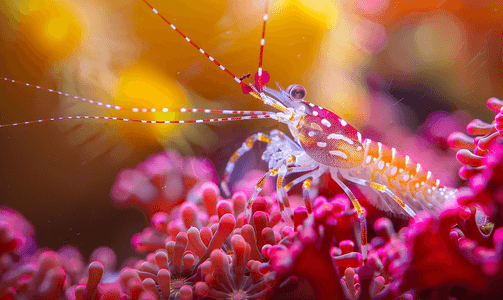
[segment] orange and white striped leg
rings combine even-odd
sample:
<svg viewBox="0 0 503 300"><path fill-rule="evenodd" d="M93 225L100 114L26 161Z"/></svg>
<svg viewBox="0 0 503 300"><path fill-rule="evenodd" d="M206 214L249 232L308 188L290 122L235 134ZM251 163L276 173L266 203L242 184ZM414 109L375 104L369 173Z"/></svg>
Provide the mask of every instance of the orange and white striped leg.
<svg viewBox="0 0 503 300"><path fill-rule="evenodd" d="M409 216L413 218L415 214L414 210L401 199L390 190L387 186L371 181L369 181L349 176L344 176L344 178L354 183L370 187L382 193L384 193L391 197Z"/></svg>
<svg viewBox="0 0 503 300"><path fill-rule="evenodd" d="M312 200L309 194L310 189L313 181L319 178L325 171L325 169L318 169L303 175L295 179L286 185L284 188L285 194L294 186L302 182L303 182L302 188L303 190L303 196L305 204L309 214L313 213L312 212ZM304 170L300 170L296 172L303 172L312 170L314 168L301 168Z"/></svg>
<svg viewBox="0 0 503 300"><path fill-rule="evenodd" d="M268 178L272 175L273 176L277 174L278 170L279 169L271 169L262 176L258 181L247 203L245 210L245 217L247 218L251 217L251 208L253 203L255 199L262 190L264 186L267 179Z"/></svg>
<svg viewBox="0 0 503 300"><path fill-rule="evenodd" d="M352 192L337 176L337 172L331 172L331 176L336 183L343 189L346 194L350 199L353 205L356 210L359 220L360 226L360 239L362 256L364 263L367 259L367 225L365 216L362 207L357 199Z"/></svg>
<svg viewBox="0 0 503 300"><path fill-rule="evenodd" d="M309 178L305 180L302 185L303 195L304 202L307 210L308 214L311 214L312 212L312 200L309 193L312 184L312 180L313 179Z"/></svg>
<svg viewBox="0 0 503 300"><path fill-rule="evenodd" d="M252 194L246 206L245 213L246 218L250 217L251 208L253 203L255 199L262 190L265 184L265 181L271 176L276 176L279 172L279 168L274 168L265 173L258 181ZM293 173L312 171L313 167L290 167L286 168L286 175ZM280 210L286 222L288 222L287 220L292 218L289 216L284 214L284 207L285 207L283 199L279 199L280 197L277 198L280 206ZM284 191L280 192L286 194L287 190L281 189ZM284 160L279 167L283 166L285 162ZM289 185L288 190L294 185ZM287 207L290 207L289 202Z"/></svg>
<svg viewBox="0 0 503 300"><path fill-rule="evenodd" d="M285 160L278 169L277 180L276 185L277 193L277 197L279 205L280 211L284 221L289 225L293 225L293 213L291 209L288 197L283 188L283 184L284 178L287 174L287 172L292 171L291 168L287 168Z"/></svg>
<svg viewBox="0 0 503 300"><path fill-rule="evenodd" d="M256 141L261 141L266 143L270 143L272 142L271 138L267 135L259 132L259 133L254 134L247 138L240 148L239 148L234 152L226 166L224 174L222 178L221 185L222 190L227 196L231 196L229 186L230 176L235 167L235 163L240 156L251 150L253 146Z"/></svg>

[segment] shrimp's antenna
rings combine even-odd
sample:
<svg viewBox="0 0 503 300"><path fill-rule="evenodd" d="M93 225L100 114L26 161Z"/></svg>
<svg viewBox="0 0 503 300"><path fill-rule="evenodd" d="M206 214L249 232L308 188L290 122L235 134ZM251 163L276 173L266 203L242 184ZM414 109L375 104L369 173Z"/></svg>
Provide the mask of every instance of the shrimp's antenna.
<svg viewBox="0 0 503 300"><path fill-rule="evenodd" d="M256 98L261 99L261 97L254 92L249 86L242 82L242 80L227 69L195 43L178 29L162 15L147 1L143 0L147 6L166 23L175 31L185 39L189 43L205 56L212 62L218 66L221 70L225 72L230 76L246 90Z"/></svg>
<svg viewBox="0 0 503 300"><path fill-rule="evenodd" d="M21 125L46 122L53 121L75 119L90 119L113 120L132 122L144 123L151 124L173 124L196 123L211 123L229 121L240 121L244 120L265 119L277 119L276 114L259 115L245 116L225 118L203 119L179 120L149 120L133 119L113 117L101 116L72 116L60 117L45 119L35 120L23 122L6 124L1 124L0 128Z"/></svg>
<svg viewBox="0 0 503 300"><path fill-rule="evenodd" d="M0 124L0 128L21 125L46 122L51 121L75 119L91 119L114 120L147 123L179 124L188 123L206 123L228 121L248 120L257 119L266 119L268 118L277 119L276 113L268 111L254 111L232 110L203 109L199 108L186 108L184 107L176 109L160 108L127 108L96 101L76 96L52 89L3 77L0 77L0 79L14 83L21 84L29 87L33 87L41 90L54 93L83 101L87 103L110 109L128 111L132 112L153 113L160 111L166 113L170 111L184 113L190 112L195 113L202 113L232 115L247 115L247 116L224 118L201 119L181 120L151 120L133 119L113 117L97 116L73 116L59 117L43 119L21 122L4 124Z"/></svg>
<svg viewBox="0 0 503 300"><path fill-rule="evenodd" d="M149 112L153 113L161 111L165 113L170 112L178 112L183 113L187 112L198 113L231 114L248 115L257 115L274 114L274 112L267 111L263 111L223 110L212 109L190 108L183 107L181 108L135 108L137 107L130 108L113 105L77 96L71 94L48 88L3 77L0 77L0 79L11 82L39 89L45 91L76 99L85 102L110 109L134 112L141 112L145 113Z"/></svg>
<svg viewBox="0 0 503 300"><path fill-rule="evenodd" d="M260 53L259 57L258 74L258 78L257 82L258 88L259 93L263 93L263 82L262 75L263 71L262 67L263 61L263 56L265 41L265 37L266 25L268 18L268 9L269 1L267 0L266 1L263 18L263 22L262 33L260 44Z"/></svg>
<svg viewBox="0 0 503 300"><path fill-rule="evenodd" d="M147 123L201 123L242 120L270 118L277 119L276 112L264 111L217 110L213 109L185 108L179 108L174 111L187 112L196 112L226 114L253 115L248 116L228 118L208 119L180 120L168 120L164 121L132 119L111 117L95 116L72 116L35 120L23 122L4 124L0 124L0 128L4 127L36 123L59 120L76 119L94 119L117 120ZM146 5L166 23L189 43L242 86L243 90L247 93L267 104L281 111L287 111L286 107L273 98L266 96L263 91L263 72L262 67L266 25L268 17L268 9L269 1L266 2L263 18L263 23L258 72L257 86L250 85L246 85L241 78L237 77L195 43L178 29L162 15L148 1L142 0ZM117 110L123 110L135 112L156 112L158 111L167 112L171 110L167 108L126 108L119 106L100 102L73 95L59 91L3 77L0 78L5 80L50 92L55 93L107 108ZM242 79L249 77L250 76L246 76Z"/></svg>
<svg viewBox="0 0 503 300"><path fill-rule="evenodd" d="M268 1L266 1L265 13L263 18L264 20L262 34L261 46L259 64L259 69L258 90L251 85L246 85L241 79L236 76L217 61L178 29L162 15L147 1L143 0L144 3L157 15L175 31L200 52L204 55L212 62L225 72L241 85L246 94L249 94L258 99L262 101L267 105L270 105L277 109L281 111L285 111L287 109L285 107L276 103L271 103L270 99L267 99L263 93L262 88L263 85L262 80L262 60L263 52L265 41L265 27L267 18L268 5Z"/></svg>

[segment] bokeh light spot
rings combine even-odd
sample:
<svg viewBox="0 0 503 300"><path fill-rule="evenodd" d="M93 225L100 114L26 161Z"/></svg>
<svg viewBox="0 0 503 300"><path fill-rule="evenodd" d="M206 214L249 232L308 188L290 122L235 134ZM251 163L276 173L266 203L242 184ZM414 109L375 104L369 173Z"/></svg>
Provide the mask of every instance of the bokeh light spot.
<svg viewBox="0 0 503 300"><path fill-rule="evenodd" d="M19 32L17 32L17 38L21 47L28 53L35 52L34 56L41 60L38 64L42 63L46 63L63 58L72 53L79 43L88 25L82 21L80 8L67 2L63 3L58 3L47 1L41 5L39 2L35 1L29 5L20 8Z"/></svg>
<svg viewBox="0 0 503 300"><path fill-rule="evenodd" d="M389 4L389 0L356 0L357 4L361 11L367 14L375 14L379 13L383 11L387 8Z"/></svg>
<svg viewBox="0 0 503 300"><path fill-rule="evenodd" d="M173 79L157 72L151 67L136 65L131 68L122 75L120 79L120 86L116 98L118 106L141 109L145 108L149 111L145 113L135 113L129 118L151 120L169 120L188 119L194 116L190 114L185 114L181 115L173 110L188 107L187 96L184 89ZM181 126L177 125L161 124L151 124L148 126L139 126L137 124L122 122L122 127L126 136L134 142L141 142L142 139L149 138L155 138L159 140L168 139L182 134ZM168 108L169 112L166 113L162 112L162 108ZM157 108L156 112L151 112L150 108ZM176 126L176 130L173 130L173 126Z"/></svg>
<svg viewBox="0 0 503 300"><path fill-rule="evenodd" d="M325 20L327 26L334 26L337 24L341 14L341 9L339 5L334 1L315 1L299 0L300 4L306 9L310 12L309 14L319 20Z"/></svg>
<svg viewBox="0 0 503 300"><path fill-rule="evenodd" d="M64 20L66 19L62 17L55 17L48 21L46 27L46 36L54 40L58 40L64 37L68 30L69 24L68 20Z"/></svg>
<svg viewBox="0 0 503 300"><path fill-rule="evenodd" d="M352 34L353 42L363 51L369 54L375 54L383 50L387 44L388 38L385 28L381 25L377 23L373 22L369 20L364 20L354 28Z"/></svg>
<svg viewBox="0 0 503 300"><path fill-rule="evenodd" d="M433 17L424 19L416 29L414 33L414 42L419 57L424 64L433 65L440 67L446 67L454 64L459 55L461 48L463 39L462 38L464 30L461 24L452 16L445 16L439 15Z"/></svg>

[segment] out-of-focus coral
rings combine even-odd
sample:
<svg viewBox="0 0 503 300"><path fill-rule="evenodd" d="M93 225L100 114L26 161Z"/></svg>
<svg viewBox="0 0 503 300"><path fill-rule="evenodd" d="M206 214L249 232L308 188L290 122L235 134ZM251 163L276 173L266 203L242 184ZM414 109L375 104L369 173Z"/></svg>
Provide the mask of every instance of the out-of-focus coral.
<svg viewBox="0 0 503 300"><path fill-rule="evenodd" d="M56 251L43 248L38 248L35 242L35 231L31 223L15 210L8 208L0 208L0 299L84 299L82 295L86 294L86 299L98 299L102 294L103 287L114 281L114 275L116 260L116 255L112 249L105 247L98 248L91 255L92 262L86 269L86 263L79 249L73 246L65 246ZM98 291L97 298L90 297ZM101 279L103 284L99 284Z"/></svg>
<svg viewBox="0 0 503 300"><path fill-rule="evenodd" d="M32 253L36 250L35 235L35 230L30 222L18 212L7 207L0 207L0 273L2 273L20 258L19 257L25 254Z"/></svg>
<svg viewBox="0 0 503 300"><path fill-rule="evenodd" d="M184 158L174 151L165 151L160 153L149 156L146 160L139 164L133 169L125 169L119 173L111 191L111 196L115 203L120 205L129 204L138 206L150 217L157 212L163 212L168 213L175 207L183 202L189 190L195 186L207 181L217 182L217 176L213 165L208 159L189 157Z"/></svg>
<svg viewBox="0 0 503 300"><path fill-rule="evenodd" d="M244 192L248 198L251 196L253 191L255 187L254 185L249 183L258 182L260 178L265 174L263 170L254 169L245 173L243 177L238 180L237 182L232 185L232 191L237 192L237 191ZM267 178L267 179L261 192L262 195L268 195L272 194L274 188L273 181L271 177Z"/></svg>
<svg viewBox="0 0 503 300"><path fill-rule="evenodd" d="M111 249L104 247L96 249L91 256L92 262L86 268L86 263L81 253L75 246L65 246L57 251L40 248L33 254L26 253L21 256L19 261L10 265L2 271L0 286L0 299L59 299L63 296L67 299L83 299L84 294L88 295L86 299L99 299L116 278L114 276L116 256ZM91 298L94 293L97 297Z"/></svg>

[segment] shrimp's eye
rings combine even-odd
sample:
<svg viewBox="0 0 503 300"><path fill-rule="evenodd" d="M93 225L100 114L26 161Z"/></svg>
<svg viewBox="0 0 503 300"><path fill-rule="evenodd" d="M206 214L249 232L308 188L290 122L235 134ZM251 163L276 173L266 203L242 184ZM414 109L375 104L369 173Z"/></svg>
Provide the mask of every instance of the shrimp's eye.
<svg viewBox="0 0 503 300"><path fill-rule="evenodd" d="M286 91L288 93L292 100L297 101L303 100L305 98L306 94L306 89L302 86L295 84L293 84L288 87Z"/></svg>

